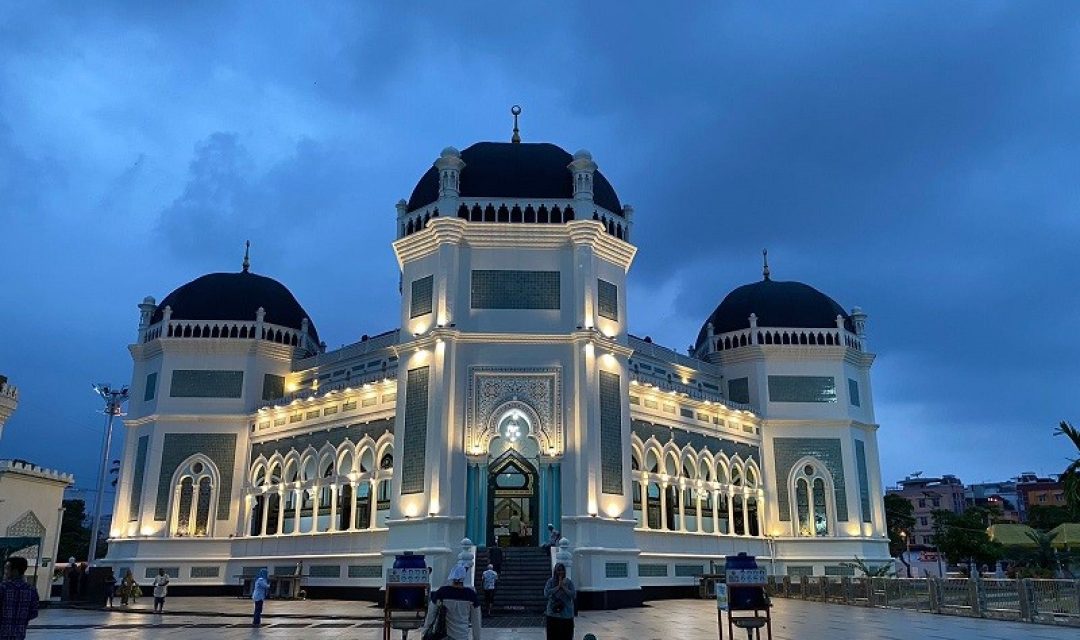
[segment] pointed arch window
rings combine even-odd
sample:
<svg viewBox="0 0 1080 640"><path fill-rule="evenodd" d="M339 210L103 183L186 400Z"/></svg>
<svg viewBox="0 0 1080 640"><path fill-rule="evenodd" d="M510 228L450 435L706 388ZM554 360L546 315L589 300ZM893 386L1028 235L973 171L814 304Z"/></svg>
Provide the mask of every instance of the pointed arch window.
<svg viewBox="0 0 1080 640"><path fill-rule="evenodd" d="M216 467L206 456L196 455L181 464L174 476L173 482L174 490L171 509L170 532L174 537L208 537L213 535L213 528L216 518L213 512L216 506L220 475Z"/></svg>
<svg viewBox="0 0 1080 640"><path fill-rule="evenodd" d="M791 489L795 498L794 502L795 520L798 536L819 537L830 536L835 532L832 522L834 508L832 501L831 481L823 465L815 459L798 464L792 474Z"/></svg>

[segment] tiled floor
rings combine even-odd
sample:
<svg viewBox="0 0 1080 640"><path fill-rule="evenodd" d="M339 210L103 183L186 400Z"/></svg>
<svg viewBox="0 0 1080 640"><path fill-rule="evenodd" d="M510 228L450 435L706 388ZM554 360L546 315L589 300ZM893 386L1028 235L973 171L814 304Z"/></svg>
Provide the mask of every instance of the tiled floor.
<svg viewBox="0 0 1080 640"><path fill-rule="evenodd" d="M193 638L198 640L281 639L373 640L381 637L379 611L366 603L334 601L268 602L264 627L255 630L247 626L250 602L225 598L171 598L168 613L160 616L138 611L84 611L47 608L31 627L28 639L176 640ZM776 599L773 611L773 639L780 640L1012 640L1021 638L1039 640L1076 640L1080 635L1079 629L935 615L905 611L872 609L792 600ZM655 601L645 608L599 612L584 612L577 620L577 639L590 632L600 640L717 640L716 611L712 602L697 600ZM537 640L545 637L542 628L487 628L482 635L489 640ZM418 633L409 633L409 640L418 640Z"/></svg>

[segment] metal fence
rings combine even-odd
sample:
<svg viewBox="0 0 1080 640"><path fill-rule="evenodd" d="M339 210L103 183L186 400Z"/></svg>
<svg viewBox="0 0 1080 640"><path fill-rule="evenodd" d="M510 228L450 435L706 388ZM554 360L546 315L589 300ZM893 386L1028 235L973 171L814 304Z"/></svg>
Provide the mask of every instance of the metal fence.
<svg viewBox="0 0 1080 640"><path fill-rule="evenodd" d="M771 596L864 606L897 608L935 613L1065 625L1080 626L1080 580L1017 579L863 578L824 576L776 577L770 576L767 589Z"/></svg>

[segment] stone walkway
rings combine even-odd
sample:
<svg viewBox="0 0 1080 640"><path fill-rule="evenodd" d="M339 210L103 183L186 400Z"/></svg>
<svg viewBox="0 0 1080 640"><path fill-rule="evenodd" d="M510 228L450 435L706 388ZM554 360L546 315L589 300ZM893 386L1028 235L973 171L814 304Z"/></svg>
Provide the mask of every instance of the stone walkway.
<svg viewBox="0 0 1080 640"><path fill-rule="evenodd" d="M149 606L123 611L91 611L47 608L31 626L27 639L177 640L194 638L199 640L286 639L374 640L382 636L378 610L367 603L338 601L268 602L262 629L248 627L250 602L227 598L176 598L168 600L168 612L162 616L148 613ZM874 609L793 600L775 599L773 612L774 640L1014 640L1020 638L1038 640L1077 640L1079 629L936 615L906 611ZM697 600L655 601L645 608L584 613L577 619L577 639L590 632L600 640L717 640L716 613L713 602ZM494 640L539 640L545 636L541 628L485 628L483 638ZM409 640L420 640L416 632L409 634Z"/></svg>

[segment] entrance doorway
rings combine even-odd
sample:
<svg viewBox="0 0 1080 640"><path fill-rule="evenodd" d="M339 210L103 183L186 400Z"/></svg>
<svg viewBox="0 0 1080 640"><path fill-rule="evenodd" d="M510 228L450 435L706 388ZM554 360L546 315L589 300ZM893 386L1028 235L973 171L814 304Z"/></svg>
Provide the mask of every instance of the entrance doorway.
<svg viewBox="0 0 1080 640"><path fill-rule="evenodd" d="M488 538L493 545L502 547L515 546L537 546L539 533L538 518L538 493L537 470L530 461L514 449L508 449L489 466L488 505Z"/></svg>

